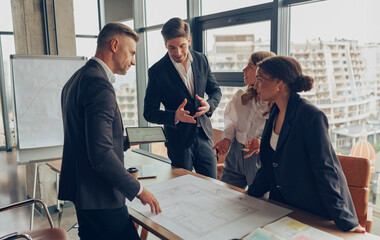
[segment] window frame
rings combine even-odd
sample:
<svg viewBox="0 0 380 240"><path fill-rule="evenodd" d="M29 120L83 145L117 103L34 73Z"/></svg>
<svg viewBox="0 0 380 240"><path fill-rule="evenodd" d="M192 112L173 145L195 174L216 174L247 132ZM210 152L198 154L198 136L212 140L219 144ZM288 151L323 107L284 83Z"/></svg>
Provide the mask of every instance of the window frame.
<svg viewBox="0 0 380 240"><path fill-rule="evenodd" d="M3 60L2 41L1 39L3 35L14 35L13 32L7 31L0 31L0 80L1 90L0 94L1 100L1 110L3 122L4 135L5 139L5 146L0 146L0 151L12 151L12 139L10 127L8 103L6 92L5 73Z"/></svg>
<svg viewBox="0 0 380 240"><path fill-rule="evenodd" d="M270 40L271 38L271 51L274 51L272 39L276 37L276 34L272 31L273 27L273 11L275 3L266 3L262 4L218 13L197 17L195 17L194 26L192 33L193 39L193 49L200 52L205 52L205 38L206 40L205 31L207 30L225 27L235 26L245 24L266 21L271 21ZM243 72L213 72L216 79L220 86L239 87L244 86L243 77Z"/></svg>

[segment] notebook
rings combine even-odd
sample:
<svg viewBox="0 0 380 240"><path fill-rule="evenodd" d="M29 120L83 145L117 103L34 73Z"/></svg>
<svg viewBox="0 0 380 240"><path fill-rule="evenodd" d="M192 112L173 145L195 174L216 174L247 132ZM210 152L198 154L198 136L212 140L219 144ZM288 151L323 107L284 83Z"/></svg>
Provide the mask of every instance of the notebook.
<svg viewBox="0 0 380 240"><path fill-rule="evenodd" d="M148 178L152 178L157 177L156 169L154 165L152 164L145 164L147 165L142 165L134 166L139 170L138 175L138 179Z"/></svg>

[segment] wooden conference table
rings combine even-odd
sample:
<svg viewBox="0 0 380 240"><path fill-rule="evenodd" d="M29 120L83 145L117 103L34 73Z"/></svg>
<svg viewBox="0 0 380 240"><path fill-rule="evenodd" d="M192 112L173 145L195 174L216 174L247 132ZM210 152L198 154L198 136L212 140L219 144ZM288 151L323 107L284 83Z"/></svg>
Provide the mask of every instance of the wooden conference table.
<svg viewBox="0 0 380 240"><path fill-rule="evenodd" d="M125 154L125 162L126 166L132 166L146 164L154 164L157 172L157 177L155 178L139 180L143 186L147 186L181 176L189 174L202 178L238 191L246 193L246 191L228 184L223 183L223 182L206 177L184 169L177 168L173 168L168 164L158 160L150 158L134 152L128 151ZM370 240L375 239L380 240L380 237L368 233L364 234L349 232L343 232L337 228L334 222L295 208L279 203L272 202L276 204L294 210L288 216L306 224L345 239ZM181 238L141 214L130 208L129 209L130 215L132 216L133 220L145 228L150 232L162 239L181 239Z"/></svg>
<svg viewBox="0 0 380 240"><path fill-rule="evenodd" d="M246 193L246 191L242 189L233 186L214 179L209 178L181 168L172 168L170 164L164 162L141 154L130 151L126 151L125 154L125 165L128 167L147 164L152 164L156 167L157 177L139 180L143 186L147 186L174 178L189 174L208 180L231 189ZM272 203L294 210L288 216L313 227L345 239L368 240L380 240L378 236L368 233L363 234L351 232L343 232L337 228L334 222L304 211L279 203L271 201ZM129 208L129 212L133 220L153 234L162 239L181 239L181 238L133 209ZM60 161L48 162L50 167L56 171L60 171Z"/></svg>

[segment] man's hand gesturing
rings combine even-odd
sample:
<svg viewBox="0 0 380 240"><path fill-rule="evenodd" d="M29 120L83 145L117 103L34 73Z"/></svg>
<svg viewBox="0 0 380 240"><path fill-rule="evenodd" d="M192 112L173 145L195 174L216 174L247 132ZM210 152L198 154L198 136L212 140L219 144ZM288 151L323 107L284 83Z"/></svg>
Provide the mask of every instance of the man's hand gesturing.
<svg viewBox="0 0 380 240"><path fill-rule="evenodd" d="M185 98L184 100L178 108L175 113L175 119L173 119L177 122L178 121L187 123L191 123L195 124L196 122L197 121L193 117L189 115L190 113L190 112L184 109L184 108L187 103L187 99Z"/></svg>
<svg viewBox="0 0 380 240"><path fill-rule="evenodd" d="M202 115L210 110L210 106L209 104L205 99L200 97L197 94L195 95L196 99L200 101L201 107L198 108L198 112L195 113L193 117L198 117Z"/></svg>

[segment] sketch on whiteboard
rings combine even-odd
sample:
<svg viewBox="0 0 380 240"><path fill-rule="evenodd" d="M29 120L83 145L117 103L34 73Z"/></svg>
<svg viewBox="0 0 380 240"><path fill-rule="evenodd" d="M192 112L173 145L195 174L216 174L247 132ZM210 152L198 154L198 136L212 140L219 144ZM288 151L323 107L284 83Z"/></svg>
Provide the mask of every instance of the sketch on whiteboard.
<svg viewBox="0 0 380 240"><path fill-rule="evenodd" d="M69 58L34 56L21 56L15 55L12 59L12 70L16 116L18 147L21 149L27 149L43 147L59 146L63 144L63 128L60 101L62 88L73 73L85 64L85 59L75 57Z"/></svg>

